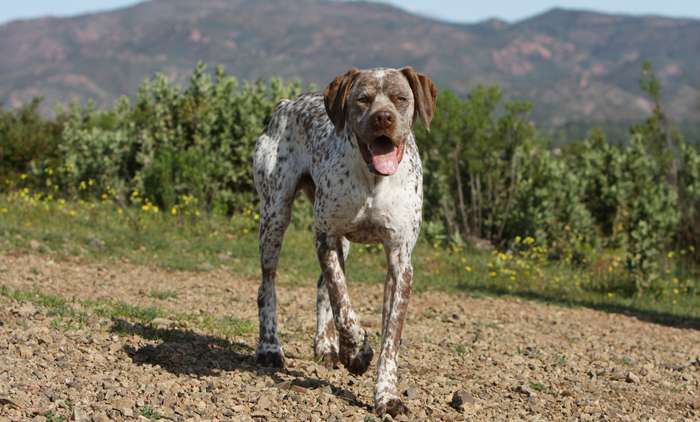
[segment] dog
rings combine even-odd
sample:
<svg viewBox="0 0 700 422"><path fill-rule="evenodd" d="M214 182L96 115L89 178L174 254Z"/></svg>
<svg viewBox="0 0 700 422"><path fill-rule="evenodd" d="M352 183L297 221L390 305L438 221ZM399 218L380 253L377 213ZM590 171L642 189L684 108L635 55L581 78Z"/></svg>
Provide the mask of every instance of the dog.
<svg viewBox="0 0 700 422"><path fill-rule="evenodd" d="M418 237L422 214L422 166L412 127L419 118L428 130L435 110L437 90L430 78L409 67L400 69L379 68L366 70L352 69L334 79L322 93L302 95L294 100L284 100L277 106L265 131L257 140L254 155L254 181L260 200L260 253L262 280L258 293L260 335L255 358L261 366L284 367L284 354L277 334L275 285L277 264L285 231L290 221L293 200L299 191L305 192L313 203L315 244L321 272L317 285L317 323L314 345L315 357L329 367L336 367L339 362L354 375L364 374L374 357L366 333L351 305L344 272L350 242L383 244L389 268L384 285L381 347L378 360L374 400L376 414L394 416L409 412L397 393L398 369L397 358L413 280L411 256Z"/></svg>

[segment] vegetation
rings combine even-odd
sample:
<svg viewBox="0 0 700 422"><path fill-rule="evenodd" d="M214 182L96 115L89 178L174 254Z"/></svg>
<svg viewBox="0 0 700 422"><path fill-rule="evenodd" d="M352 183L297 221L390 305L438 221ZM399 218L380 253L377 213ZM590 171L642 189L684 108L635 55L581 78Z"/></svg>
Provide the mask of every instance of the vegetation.
<svg viewBox="0 0 700 422"><path fill-rule="evenodd" d="M74 256L95 260L155 265L174 270L197 271L228 269L240 277L255 279L259 277L257 246L257 218L254 212L227 216L190 211L174 214L143 207L124 209L109 199L91 202L58 199L36 192L21 191L0 196L0 253L17 252L48 254L57 258ZM659 258L658 270L661 274L654 294L631 294L625 289L628 270L625 265L623 250L601 251L592 263L586 265L551 259L551 251L531 237L516 237L510 250L478 250L468 245L433 243L425 232L414 253L415 291L435 289L479 295L507 295L567 305L581 305L634 314L660 322L677 324L700 319L700 296L697 283L680 253L670 253ZM166 313L162 308L104 301L79 302L80 308L73 308L73 301L35 292L0 291L1 294L54 309L57 316L66 315L63 325L79 324L80 319L73 309L85 310L109 317L126 318L146 323L164 317L179 323L186 322L197 328L212 330L221 335L253 327L248 321L232 322L225 319L201 319L202 315ZM295 210L297 215L285 238L280 262L279 283L282 287L313 284L319 272L309 229L312 221L305 203L298 203ZM377 247L353 245L347 267L350 283L381 283L384 279L384 254ZM150 291L149 298L159 300L173 292Z"/></svg>
<svg viewBox="0 0 700 422"><path fill-rule="evenodd" d="M700 260L700 151L673 128L661 104L661 89L650 65L644 66L641 85L654 105L652 115L630 129L627 144L610 144L601 130L593 130L587 139L554 150L529 120L530 104L504 101L498 87L478 87L466 100L442 91L431 132L418 128L417 136L425 167L425 223L417 257L418 288L437 287L502 294L515 294L570 303L602 304L693 316L698 296L697 264ZM133 103L124 98L107 111L73 105L49 120L37 114L37 104L0 114L0 185L9 192L0 198L0 249L27 248L50 251L107 258L119 256L138 262L156 262L172 268L202 270L231 265L244 274L257 275L256 202L252 181L251 157L253 145L279 99L301 93L301 84L276 81L242 84L219 69L212 78L201 64L193 73L189 87L180 89L160 75L144 83ZM300 202L288 240L286 283L313 280L318 271L308 234L311 213L307 203ZM357 279L382 281L377 248L359 247L349 267ZM473 249L485 239L496 248L492 253ZM159 301L174 297L175 291L150 292Z"/></svg>

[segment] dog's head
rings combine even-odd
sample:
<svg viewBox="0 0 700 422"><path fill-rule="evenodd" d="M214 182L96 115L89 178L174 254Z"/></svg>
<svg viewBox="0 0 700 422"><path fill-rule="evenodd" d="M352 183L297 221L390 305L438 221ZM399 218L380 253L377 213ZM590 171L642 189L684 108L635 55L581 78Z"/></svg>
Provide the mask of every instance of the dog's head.
<svg viewBox="0 0 700 422"><path fill-rule="evenodd" d="M371 171L381 175L390 175L396 172L402 159L405 145L416 119L420 118L424 126L429 129L435 108L437 90L430 78L423 74L418 73L410 67L400 69L379 69L363 70L353 69L338 77L325 88L324 101L327 112L339 135L346 129L354 133L362 156Z"/></svg>

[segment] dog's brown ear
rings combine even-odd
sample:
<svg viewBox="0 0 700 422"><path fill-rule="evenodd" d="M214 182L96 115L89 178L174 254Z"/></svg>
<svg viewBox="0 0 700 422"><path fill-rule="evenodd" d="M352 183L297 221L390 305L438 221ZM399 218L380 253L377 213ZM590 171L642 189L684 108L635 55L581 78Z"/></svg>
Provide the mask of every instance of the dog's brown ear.
<svg viewBox="0 0 700 422"><path fill-rule="evenodd" d="M425 128L429 130L432 119L435 111L437 94L437 88L429 77L424 74L416 72L411 66L401 69L401 73L406 77L413 92L415 108L414 112L413 123L419 116Z"/></svg>
<svg viewBox="0 0 700 422"><path fill-rule="evenodd" d="M356 76L361 73L358 69L354 68L341 75L337 76L324 90L324 102L327 114L334 125L336 129L336 133L340 134L345 127L347 98L352 83Z"/></svg>

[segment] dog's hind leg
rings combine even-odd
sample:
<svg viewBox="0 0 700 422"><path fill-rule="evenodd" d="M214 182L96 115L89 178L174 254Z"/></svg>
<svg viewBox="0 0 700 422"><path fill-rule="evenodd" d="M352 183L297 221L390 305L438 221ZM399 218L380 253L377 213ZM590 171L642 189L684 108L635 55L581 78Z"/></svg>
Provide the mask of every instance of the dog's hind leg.
<svg viewBox="0 0 700 422"><path fill-rule="evenodd" d="M321 362L328 368L337 368L339 361L339 350L338 341L328 289L323 273L319 277L317 284L317 293L316 312L317 316L316 325L316 334L314 338L314 353L316 360ZM341 244L342 252L341 269L345 270L345 262L348 256L350 246L350 242L346 239L342 237Z"/></svg>
<svg viewBox="0 0 700 422"><path fill-rule="evenodd" d="M264 197L261 203L260 222L260 255L262 274L262 280L259 288L257 301L259 313L259 341L256 351L256 359L259 364L266 366L284 367L284 356L277 332L276 297L276 272L284 234L291 218L291 201L286 201L272 205L271 201L266 201Z"/></svg>
<svg viewBox="0 0 700 422"><path fill-rule="evenodd" d="M259 364L267 366L284 367L284 354L277 334L276 299L276 272L285 232L290 222L293 202L301 171L287 145L276 142L278 138L273 138L263 135L258 142L255 158L255 181L260 199L260 223L259 244L262 278L258 293L259 327L259 341L256 351L256 359Z"/></svg>

